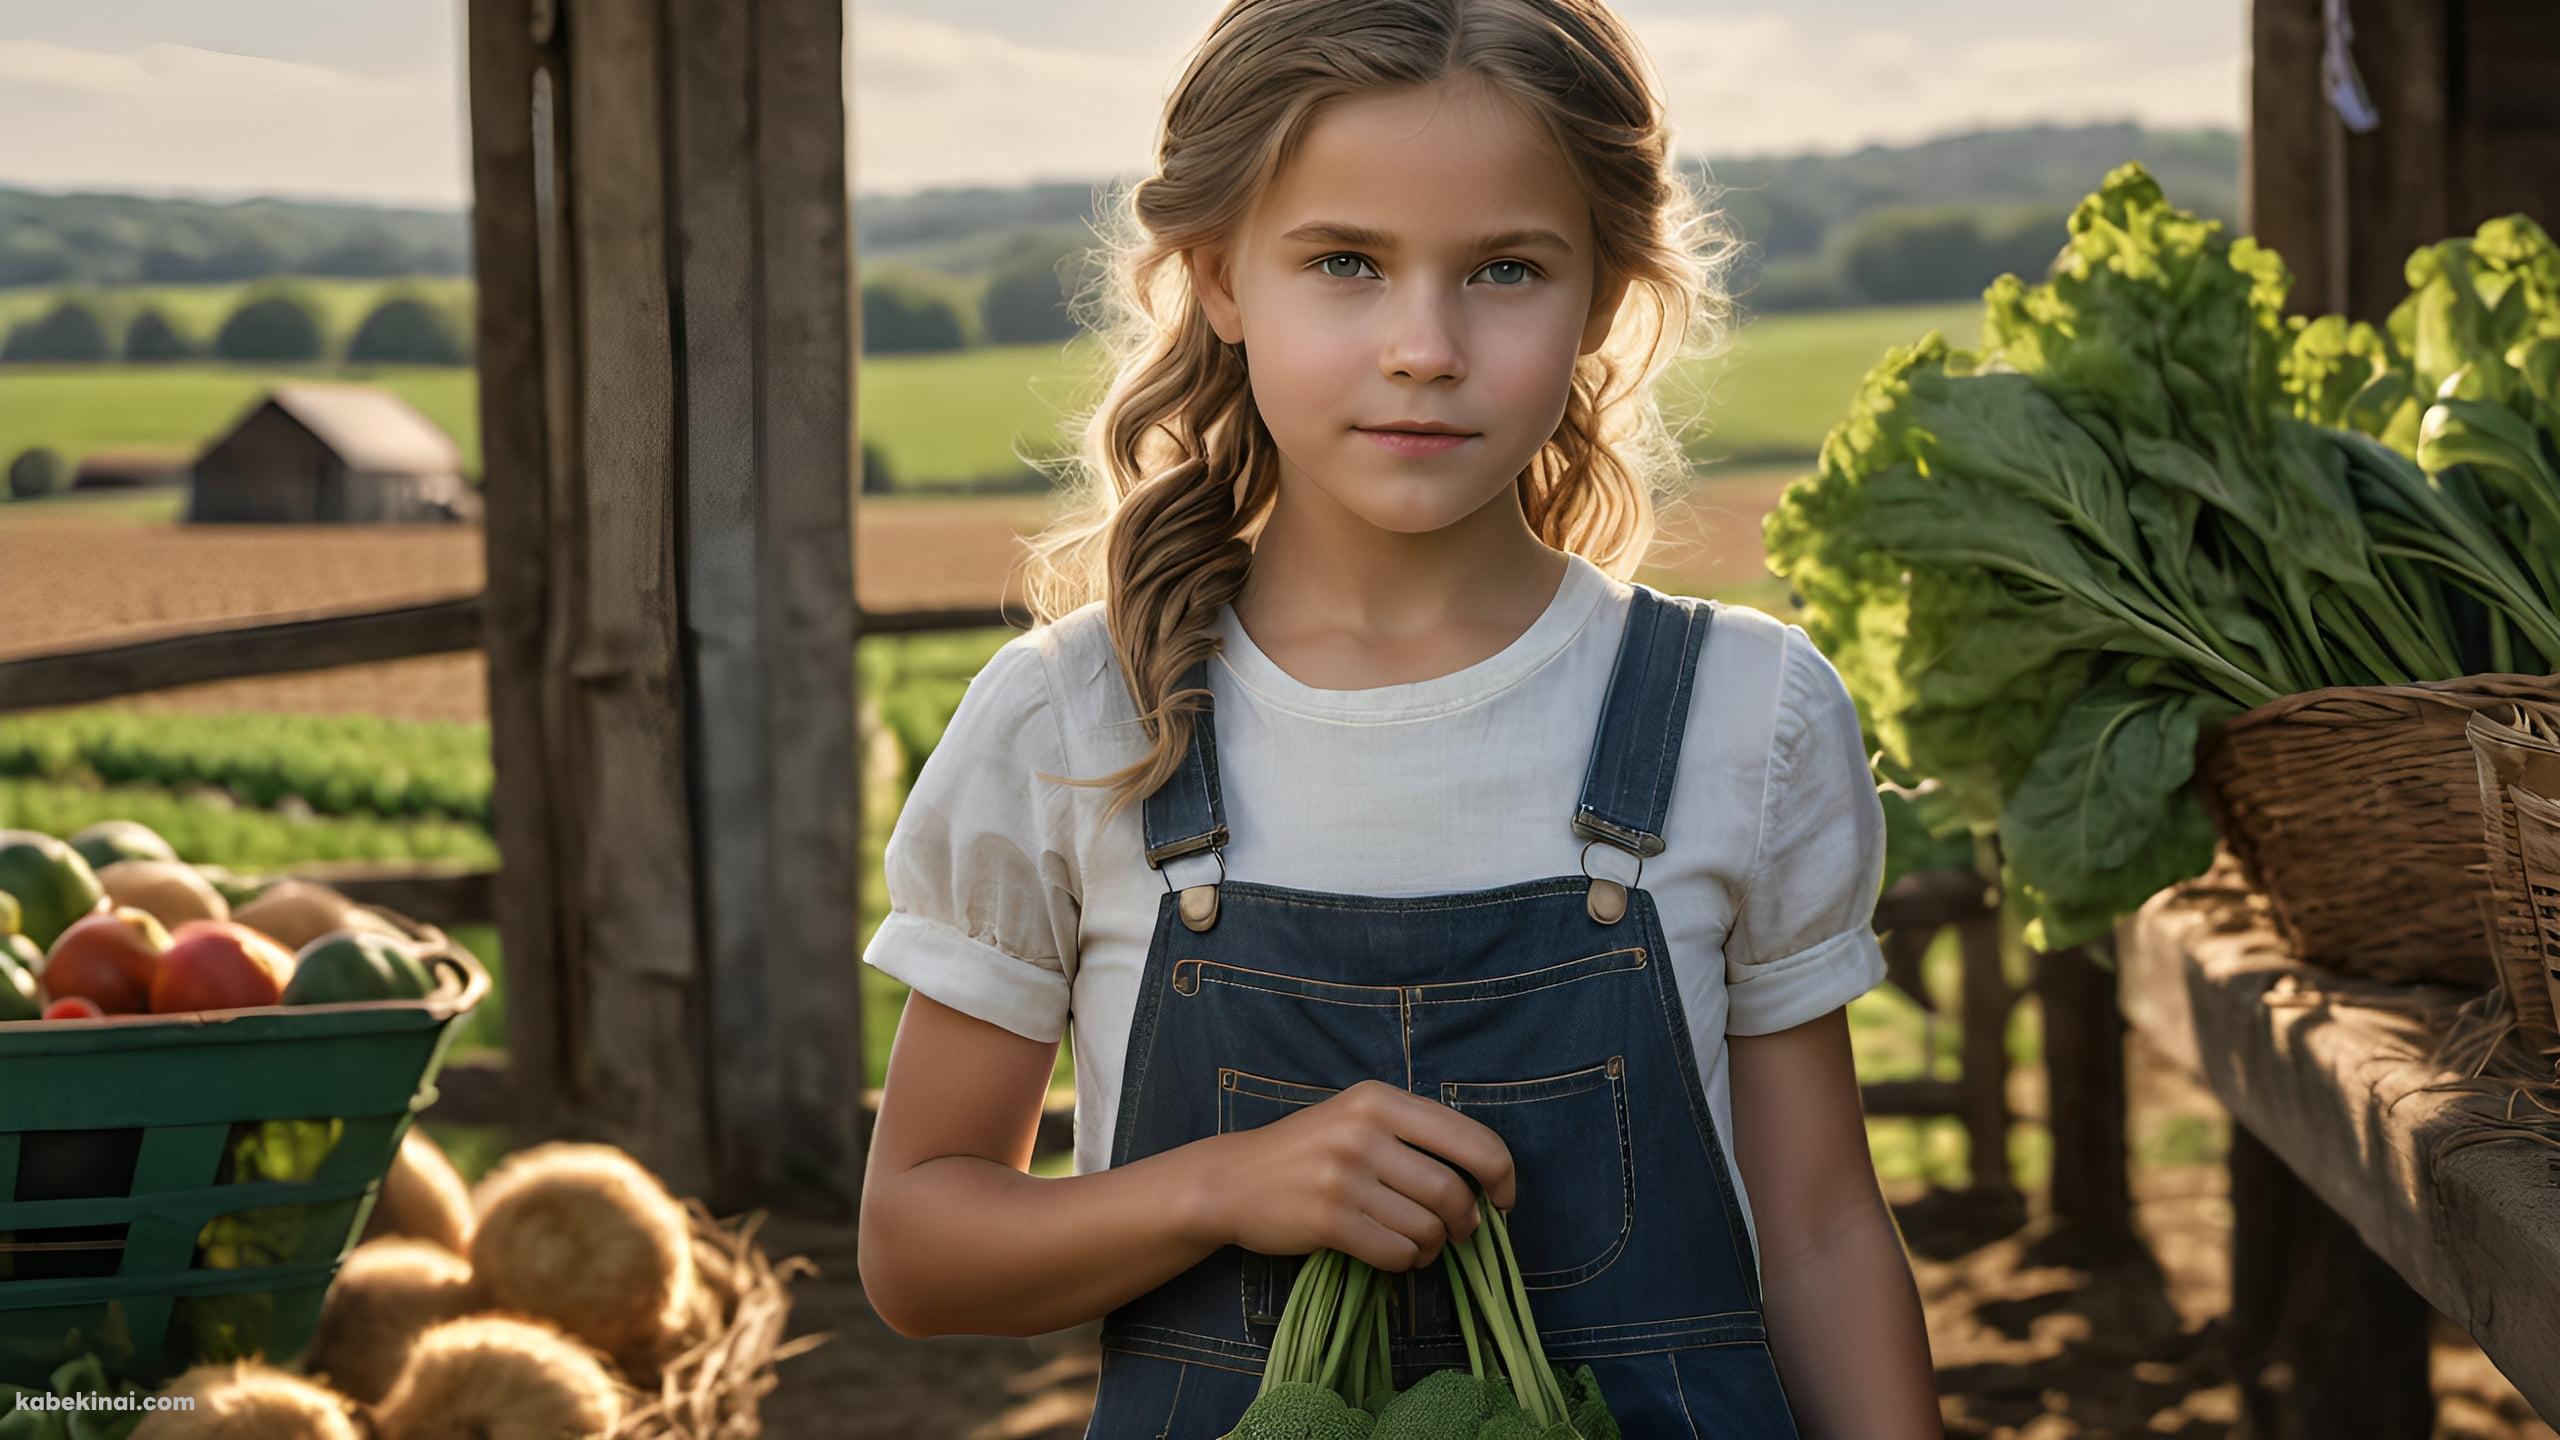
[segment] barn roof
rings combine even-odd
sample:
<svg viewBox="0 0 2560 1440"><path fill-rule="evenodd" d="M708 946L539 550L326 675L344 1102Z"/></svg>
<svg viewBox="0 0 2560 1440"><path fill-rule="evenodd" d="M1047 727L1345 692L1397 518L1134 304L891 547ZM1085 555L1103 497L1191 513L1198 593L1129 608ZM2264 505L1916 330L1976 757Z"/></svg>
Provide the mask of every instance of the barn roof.
<svg viewBox="0 0 2560 1440"><path fill-rule="evenodd" d="M276 406L311 432L341 458L351 470L372 473L440 474L461 471L461 452L447 434L397 394L370 385L299 383L277 386L263 403ZM228 432L215 448L229 440Z"/></svg>

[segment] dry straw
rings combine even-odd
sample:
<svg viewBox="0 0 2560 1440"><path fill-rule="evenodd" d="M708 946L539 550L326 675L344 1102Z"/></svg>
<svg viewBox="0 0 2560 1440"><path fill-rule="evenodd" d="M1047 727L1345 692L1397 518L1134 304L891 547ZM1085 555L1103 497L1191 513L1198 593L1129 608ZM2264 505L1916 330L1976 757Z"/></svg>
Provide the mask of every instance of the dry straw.
<svg viewBox="0 0 2560 1440"><path fill-rule="evenodd" d="M766 1217L759 1211L728 1222L716 1218L696 1199L686 1198L700 1280L722 1302L717 1320L651 1376L633 1376L631 1403L609 1440L752 1440L761 1434L760 1405L777 1383L776 1366L824 1342L826 1334L811 1334L784 1341L792 1300L789 1285L794 1278L818 1273L814 1263L798 1255L775 1263L754 1240Z"/></svg>

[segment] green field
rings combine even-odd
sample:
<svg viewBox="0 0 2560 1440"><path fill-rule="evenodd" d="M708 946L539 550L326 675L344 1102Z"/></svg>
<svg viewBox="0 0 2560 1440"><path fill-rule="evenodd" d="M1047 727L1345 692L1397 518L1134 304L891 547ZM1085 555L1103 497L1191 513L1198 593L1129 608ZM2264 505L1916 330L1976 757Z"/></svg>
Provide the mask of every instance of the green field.
<svg viewBox="0 0 2560 1440"><path fill-rule="evenodd" d="M1019 473L1024 459L1061 453L1071 442L1062 429L1071 411L1092 402L1099 351L1090 341L867 359L859 368L856 423L861 437L881 450L902 489ZM1912 342L1933 327L1968 345L1978 337L1979 306L1970 303L1780 316L1748 323L1724 356L1676 367L1659 392L1667 415L1690 426L1689 452L1711 465L1806 460L1845 411L1859 381L1889 345ZM363 373L206 365L166 367L74 366L0 368L0 459L32 445L47 445L72 458L100 448L200 446L243 412L270 385L296 377L368 378L401 394L454 435L475 474L479 464L475 376L468 369L392 368Z"/></svg>
<svg viewBox="0 0 2560 1440"><path fill-rule="evenodd" d="M334 367L257 367L214 364L165 366L0 366L0 463L31 446L51 447L76 466L81 456L93 451L132 448L198 449L225 431L275 385L306 380L365 380L401 395L454 438L464 453L466 467L476 474L480 462L476 376L468 367L409 367L351 370Z"/></svg>

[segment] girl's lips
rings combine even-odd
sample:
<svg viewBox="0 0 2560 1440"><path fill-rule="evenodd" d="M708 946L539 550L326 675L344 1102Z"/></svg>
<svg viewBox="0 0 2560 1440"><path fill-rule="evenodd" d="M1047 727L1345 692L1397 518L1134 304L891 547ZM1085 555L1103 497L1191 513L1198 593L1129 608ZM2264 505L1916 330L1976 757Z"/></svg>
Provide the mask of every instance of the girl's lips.
<svg viewBox="0 0 2560 1440"><path fill-rule="evenodd" d="M1360 433L1395 453L1410 456L1430 456L1444 453L1475 437L1471 435L1421 433L1364 429Z"/></svg>

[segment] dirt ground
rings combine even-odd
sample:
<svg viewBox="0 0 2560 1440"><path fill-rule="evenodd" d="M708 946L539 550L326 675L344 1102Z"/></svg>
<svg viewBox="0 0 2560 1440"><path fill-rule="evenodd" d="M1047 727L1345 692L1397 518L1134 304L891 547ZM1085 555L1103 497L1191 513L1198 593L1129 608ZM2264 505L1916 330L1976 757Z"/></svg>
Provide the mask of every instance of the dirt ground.
<svg viewBox="0 0 2560 1440"><path fill-rule="evenodd" d="M2135 1169L2136 1226L2148 1244L2149 1259L2096 1267L2046 1217L2040 1195L2025 1204L1915 1185L1888 1188L1925 1306L1947 1435L2002 1440L2165 1435L2214 1440L2238 1436L2239 1396L2222 1341L2230 1222L2226 1175L2218 1164ZM1082 1434L1095 1386L1098 1323L1027 1340L951 1337L916 1342L889 1332L863 1304L847 1238L785 1227L767 1233L774 1246L808 1252L826 1273L802 1284L792 1331L835 1330L828 1342L788 1363L765 1411L771 1440L1074 1440ZM2432 1360L2438 1407L2434 1440L2551 1440L2554 1435L2467 1336L2439 1316ZM2137 1133L2177 1114L2214 1115L2218 1102L2135 1036L2128 1037L2128 1077Z"/></svg>

